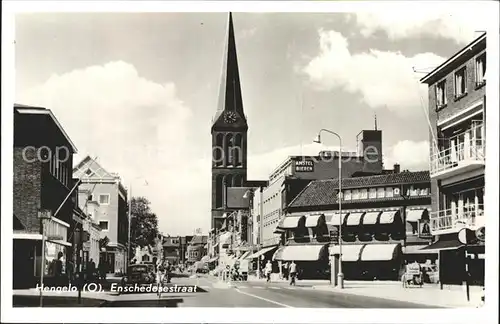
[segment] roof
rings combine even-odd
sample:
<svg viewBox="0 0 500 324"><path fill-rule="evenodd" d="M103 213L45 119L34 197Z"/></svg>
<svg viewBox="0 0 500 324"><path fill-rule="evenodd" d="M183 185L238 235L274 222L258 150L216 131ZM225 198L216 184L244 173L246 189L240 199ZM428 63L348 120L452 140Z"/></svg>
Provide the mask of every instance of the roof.
<svg viewBox="0 0 500 324"><path fill-rule="evenodd" d="M50 109L45 108L41 107L31 106L20 104L14 103L14 110L21 114L44 115L49 116L55 124L71 147L73 151L73 153L77 153L77 149L76 147L64 129Z"/></svg>
<svg viewBox="0 0 500 324"><path fill-rule="evenodd" d="M192 245L199 244L206 244L208 241L208 236L199 236L197 235L192 238L192 240L188 243Z"/></svg>
<svg viewBox="0 0 500 324"><path fill-rule="evenodd" d="M421 83L427 83L435 76L446 67L455 62L461 57L469 50L479 45L480 45L481 42L486 40L486 33L483 33L483 34L470 43L462 49L432 71L422 78L420 80Z"/></svg>
<svg viewBox="0 0 500 324"><path fill-rule="evenodd" d="M391 185L413 184L420 183L430 183L430 176L429 171L420 171L416 172L404 171L399 173L386 174L373 176L346 178L342 179L342 189L366 188ZM319 206L335 204L339 185L338 179L328 179L324 180L315 180L310 182L297 196L288 206L292 207Z"/></svg>

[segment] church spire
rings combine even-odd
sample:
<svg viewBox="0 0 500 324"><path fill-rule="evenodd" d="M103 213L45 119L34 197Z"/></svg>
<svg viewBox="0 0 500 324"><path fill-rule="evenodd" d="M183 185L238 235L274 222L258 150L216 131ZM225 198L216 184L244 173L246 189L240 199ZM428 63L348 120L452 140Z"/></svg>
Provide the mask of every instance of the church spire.
<svg viewBox="0 0 500 324"><path fill-rule="evenodd" d="M228 16L228 24L225 42L225 49L224 49L221 75L219 92L218 97L217 111L213 121L213 125L217 124L224 113L228 111L231 111L235 113L240 121L240 123L235 123L241 126L241 122L246 123L246 119L244 114L240 82L236 48L232 13L230 12Z"/></svg>

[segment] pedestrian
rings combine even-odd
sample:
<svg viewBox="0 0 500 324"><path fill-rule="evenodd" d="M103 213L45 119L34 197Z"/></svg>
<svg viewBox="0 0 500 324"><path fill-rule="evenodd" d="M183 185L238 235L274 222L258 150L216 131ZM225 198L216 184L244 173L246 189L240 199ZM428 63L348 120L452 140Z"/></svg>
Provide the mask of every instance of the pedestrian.
<svg viewBox="0 0 500 324"><path fill-rule="evenodd" d="M266 281L269 282L270 282L271 278L272 270L272 265L270 260L268 260L266 265L265 268Z"/></svg>
<svg viewBox="0 0 500 324"><path fill-rule="evenodd" d="M101 281L104 282L106 282L106 275L107 271L106 262L104 258L99 262L98 269Z"/></svg>
<svg viewBox="0 0 500 324"><path fill-rule="evenodd" d="M96 270L96 265L93 259L91 257L90 261L89 270L90 276L91 274L90 280L93 282L95 278Z"/></svg>
<svg viewBox="0 0 500 324"><path fill-rule="evenodd" d="M290 285L294 285L295 287L296 283L297 267L294 261L292 261L289 267L290 279Z"/></svg>
<svg viewBox="0 0 500 324"><path fill-rule="evenodd" d="M70 259L67 263L67 271L68 281L69 283L73 283L74 279L74 265L72 261Z"/></svg>
<svg viewBox="0 0 500 324"><path fill-rule="evenodd" d="M283 266L283 275L285 280L288 280L289 278L289 262L285 262Z"/></svg>

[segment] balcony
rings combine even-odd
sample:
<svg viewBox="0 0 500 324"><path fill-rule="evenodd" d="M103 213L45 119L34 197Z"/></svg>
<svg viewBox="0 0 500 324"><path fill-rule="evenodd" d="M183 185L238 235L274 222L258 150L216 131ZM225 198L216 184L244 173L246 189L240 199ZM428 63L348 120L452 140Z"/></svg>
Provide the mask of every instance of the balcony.
<svg viewBox="0 0 500 324"><path fill-rule="evenodd" d="M430 174L432 178L441 179L451 177L463 173L472 171L485 166L485 139L474 139L457 143L451 147L440 151L432 155L430 161Z"/></svg>
<svg viewBox="0 0 500 324"><path fill-rule="evenodd" d="M440 235L459 232L458 231L463 228L467 228L474 230L480 227L484 226L484 206L480 204L473 206L460 209L450 209L434 212L430 214L431 235Z"/></svg>

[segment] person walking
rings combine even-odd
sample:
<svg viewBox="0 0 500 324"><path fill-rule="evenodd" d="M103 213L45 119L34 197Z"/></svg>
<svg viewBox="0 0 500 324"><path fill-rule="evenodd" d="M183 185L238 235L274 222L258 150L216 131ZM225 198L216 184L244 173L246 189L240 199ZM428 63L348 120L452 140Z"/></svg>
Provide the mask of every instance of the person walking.
<svg viewBox="0 0 500 324"><path fill-rule="evenodd" d="M266 265L265 268L266 281L269 282L270 282L271 278L272 270L272 265L270 260L268 260Z"/></svg>
<svg viewBox="0 0 500 324"><path fill-rule="evenodd" d="M283 266L283 275L285 280L289 280L289 262L285 262Z"/></svg>
<svg viewBox="0 0 500 324"><path fill-rule="evenodd" d="M294 285L295 287L296 283L297 267L294 261L292 261L289 267L290 279L290 285Z"/></svg>

